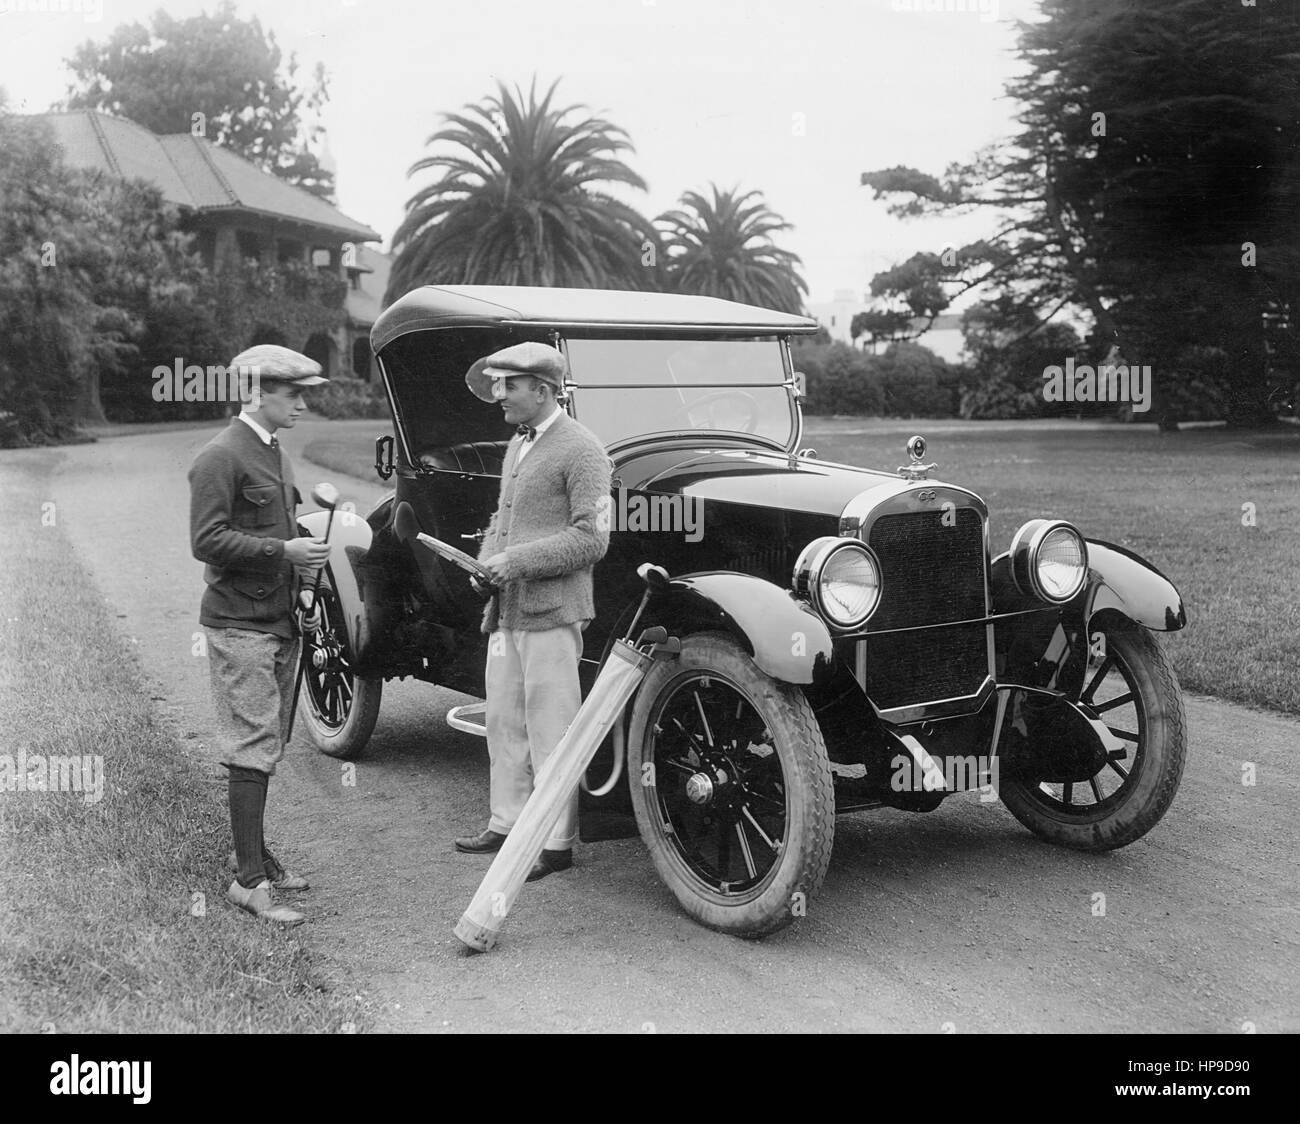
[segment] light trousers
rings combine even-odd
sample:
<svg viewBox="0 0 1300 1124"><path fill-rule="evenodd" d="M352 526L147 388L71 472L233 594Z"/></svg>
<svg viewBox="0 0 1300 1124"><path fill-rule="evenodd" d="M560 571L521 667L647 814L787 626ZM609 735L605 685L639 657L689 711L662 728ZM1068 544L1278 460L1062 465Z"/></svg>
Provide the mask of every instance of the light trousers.
<svg viewBox="0 0 1300 1124"><path fill-rule="evenodd" d="M219 762L228 766L251 768L272 776L284 753L299 653L298 641L248 629L206 628L210 681L219 735Z"/></svg>
<svg viewBox="0 0 1300 1124"><path fill-rule="evenodd" d="M513 827L533 790L533 781L581 707L578 667L583 644L581 624L576 623L542 631L499 629L490 635L486 665L487 738L490 763L490 830L505 834ZM578 837L578 794L575 788L544 847L555 851L572 848Z"/></svg>

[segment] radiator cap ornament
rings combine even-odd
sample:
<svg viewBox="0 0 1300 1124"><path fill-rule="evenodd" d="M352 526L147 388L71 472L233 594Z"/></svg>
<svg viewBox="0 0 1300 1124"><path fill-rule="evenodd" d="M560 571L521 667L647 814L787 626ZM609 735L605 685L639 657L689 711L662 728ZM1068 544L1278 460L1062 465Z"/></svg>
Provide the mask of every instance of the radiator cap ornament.
<svg viewBox="0 0 1300 1124"><path fill-rule="evenodd" d="M927 444L925 438L920 435L914 435L908 441L906 447L910 463L905 466L898 467L897 472L904 480L915 481L927 479L930 471L938 467L936 463L925 464L921 463L926 454Z"/></svg>

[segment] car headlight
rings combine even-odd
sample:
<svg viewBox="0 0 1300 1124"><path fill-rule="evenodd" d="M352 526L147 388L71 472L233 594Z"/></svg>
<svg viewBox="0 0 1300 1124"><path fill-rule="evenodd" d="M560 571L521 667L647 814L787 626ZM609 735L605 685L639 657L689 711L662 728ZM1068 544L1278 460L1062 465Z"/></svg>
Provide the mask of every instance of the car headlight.
<svg viewBox="0 0 1300 1124"><path fill-rule="evenodd" d="M1086 543L1079 531L1069 523L1058 520L1036 519L1024 524L1013 538L1010 550L1011 575L1016 586L1022 594L1055 604L1066 603L1079 593L1086 579L1088 564Z"/></svg>
<svg viewBox="0 0 1300 1124"><path fill-rule="evenodd" d="M853 631L864 625L879 603L881 590L880 568L872 552L858 540L827 536L813 540L801 552L794 566L792 585L796 594L807 599L822 617L833 627L842 631Z"/></svg>

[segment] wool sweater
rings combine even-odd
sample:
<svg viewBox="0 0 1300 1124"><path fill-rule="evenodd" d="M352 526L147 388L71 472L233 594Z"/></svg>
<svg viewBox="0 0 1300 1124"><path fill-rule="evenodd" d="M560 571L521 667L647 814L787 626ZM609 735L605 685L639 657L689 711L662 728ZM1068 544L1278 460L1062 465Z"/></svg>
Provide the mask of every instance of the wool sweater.
<svg viewBox="0 0 1300 1124"><path fill-rule="evenodd" d="M244 629L271 633L286 638L293 637L292 610L294 567L284 556L285 541L296 536L296 504L300 502L289 458L260 440L247 424L236 418L198 453L188 474L191 490L190 523L192 554L205 564L206 589L201 602L200 622L204 627Z"/></svg>
<svg viewBox="0 0 1300 1124"><path fill-rule="evenodd" d="M512 438L504 459L498 506L487 529L479 554L480 561L502 552L506 555L505 579L499 594L488 603L484 613L482 630L489 633L498 628L540 631L591 619L595 616L591 570L609 547L612 464L598 438L578 422L562 412L519 464L522 437Z"/></svg>

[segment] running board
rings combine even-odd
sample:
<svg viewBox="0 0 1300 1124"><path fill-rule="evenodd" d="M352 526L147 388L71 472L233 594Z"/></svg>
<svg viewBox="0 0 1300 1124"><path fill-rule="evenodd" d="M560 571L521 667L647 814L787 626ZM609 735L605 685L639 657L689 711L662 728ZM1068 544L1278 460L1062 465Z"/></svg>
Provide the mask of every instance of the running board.
<svg viewBox="0 0 1300 1124"><path fill-rule="evenodd" d="M482 737L487 737L486 718L486 702L478 702L452 708L446 715L446 721L452 728Z"/></svg>

